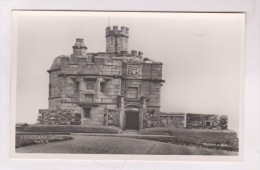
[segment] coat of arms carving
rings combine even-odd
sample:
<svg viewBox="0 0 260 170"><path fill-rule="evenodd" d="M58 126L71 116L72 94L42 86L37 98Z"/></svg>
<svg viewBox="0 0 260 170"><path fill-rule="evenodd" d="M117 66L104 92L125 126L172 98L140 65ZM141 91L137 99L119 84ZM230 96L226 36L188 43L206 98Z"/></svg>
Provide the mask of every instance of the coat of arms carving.
<svg viewBox="0 0 260 170"><path fill-rule="evenodd" d="M141 66L137 65L129 65L131 66L127 66L127 76L133 78L140 78L141 76Z"/></svg>

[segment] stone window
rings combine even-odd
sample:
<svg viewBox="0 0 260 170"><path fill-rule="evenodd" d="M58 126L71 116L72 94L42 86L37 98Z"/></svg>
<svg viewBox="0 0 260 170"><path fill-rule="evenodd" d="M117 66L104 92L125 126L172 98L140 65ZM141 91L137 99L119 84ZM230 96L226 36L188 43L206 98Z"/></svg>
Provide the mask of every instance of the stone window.
<svg viewBox="0 0 260 170"><path fill-rule="evenodd" d="M85 102L88 103L93 103L94 101L94 95L92 94L85 94Z"/></svg>
<svg viewBox="0 0 260 170"><path fill-rule="evenodd" d="M129 98L138 98L138 88L136 87L127 87L127 93L126 97Z"/></svg>
<svg viewBox="0 0 260 170"><path fill-rule="evenodd" d="M84 110L84 117L86 118L90 118L91 108L86 108L82 109Z"/></svg>
<svg viewBox="0 0 260 170"><path fill-rule="evenodd" d="M75 92L79 92L79 82L77 80L75 83Z"/></svg>
<svg viewBox="0 0 260 170"><path fill-rule="evenodd" d="M105 82L102 82L100 83L101 87L101 92L104 93L105 93Z"/></svg>
<svg viewBox="0 0 260 170"><path fill-rule="evenodd" d="M86 90L94 90L95 86L95 81L86 81Z"/></svg>

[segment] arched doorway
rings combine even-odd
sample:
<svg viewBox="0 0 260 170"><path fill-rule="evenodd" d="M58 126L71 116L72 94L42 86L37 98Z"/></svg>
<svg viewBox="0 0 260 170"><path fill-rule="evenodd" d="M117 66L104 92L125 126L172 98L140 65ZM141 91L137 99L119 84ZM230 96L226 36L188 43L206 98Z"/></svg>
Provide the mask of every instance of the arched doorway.
<svg viewBox="0 0 260 170"><path fill-rule="evenodd" d="M132 129L139 130L139 112L137 111L126 111L125 114L125 129Z"/></svg>

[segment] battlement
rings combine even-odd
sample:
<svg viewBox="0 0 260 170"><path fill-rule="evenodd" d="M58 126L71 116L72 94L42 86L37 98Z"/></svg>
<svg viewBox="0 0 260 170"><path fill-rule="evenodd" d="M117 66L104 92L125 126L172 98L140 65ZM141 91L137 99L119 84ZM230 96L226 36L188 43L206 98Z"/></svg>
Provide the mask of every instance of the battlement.
<svg viewBox="0 0 260 170"><path fill-rule="evenodd" d="M122 56L133 57L137 57L141 59L142 59L143 55L143 52L134 50L129 51L131 52L125 51L120 51L119 55Z"/></svg>
<svg viewBox="0 0 260 170"><path fill-rule="evenodd" d="M122 26L121 27L115 26L111 26L113 27L108 26L107 28L106 26L106 37L111 36L124 36L129 37L129 28Z"/></svg>
<svg viewBox="0 0 260 170"><path fill-rule="evenodd" d="M133 56L137 57L142 58L143 52L134 50L131 50L131 56Z"/></svg>

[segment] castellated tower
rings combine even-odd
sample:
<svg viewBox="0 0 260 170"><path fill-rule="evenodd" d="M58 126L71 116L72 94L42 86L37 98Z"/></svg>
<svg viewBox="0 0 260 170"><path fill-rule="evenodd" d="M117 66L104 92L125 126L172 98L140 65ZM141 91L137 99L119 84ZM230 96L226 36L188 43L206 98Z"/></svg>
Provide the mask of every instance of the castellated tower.
<svg viewBox="0 0 260 170"><path fill-rule="evenodd" d="M111 28L109 25L106 29L106 52L109 53L119 52L123 51L127 51L128 49L128 42L129 32L129 28L122 26L119 30L119 27L117 26L113 26L111 30Z"/></svg>

